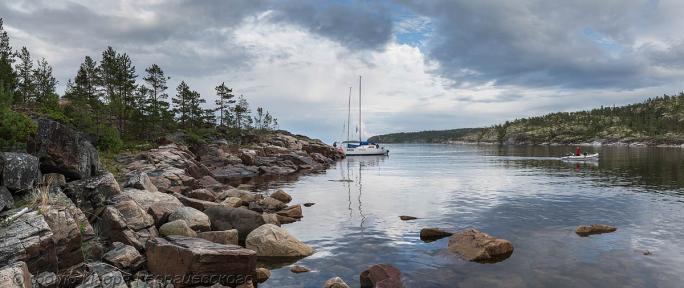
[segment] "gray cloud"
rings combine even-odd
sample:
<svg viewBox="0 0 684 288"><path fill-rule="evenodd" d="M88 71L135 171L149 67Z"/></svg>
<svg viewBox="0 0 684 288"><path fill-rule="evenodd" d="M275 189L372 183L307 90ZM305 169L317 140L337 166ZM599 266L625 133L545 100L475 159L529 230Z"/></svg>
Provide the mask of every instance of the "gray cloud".
<svg viewBox="0 0 684 288"><path fill-rule="evenodd" d="M633 102L647 97L680 91L684 72L684 38L678 30L684 23L679 11L684 10L684 2L669 0L544 1L538 0L493 1L443 0L340 1L220 0L198 1L187 0L159 1L16 0L0 2L0 17L4 17L15 49L26 45L35 57L47 57L63 86L67 78L73 77L85 54L97 59L108 45L131 55L140 75L149 64L157 63L172 77L171 88L183 79L210 100L216 83L225 81L247 96L253 104L270 108L288 129L329 139L340 130L337 117L328 115L337 107L326 107L350 85L358 73L368 77L368 101L367 131L374 133L489 125L510 118ZM291 41L287 37L300 37Z"/></svg>
<svg viewBox="0 0 684 288"><path fill-rule="evenodd" d="M417 13L431 18L435 31L430 40L428 54L442 65L441 74L457 80L462 83L468 81L483 82L494 81L498 84L510 84L534 87L556 86L562 88L612 88L629 89L660 84L671 80L671 78L648 74L656 63L648 56L649 46L638 42L643 37L669 41L668 36L676 36L676 33L662 35L663 19L668 17L663 11L676 8L677 3L663 3L656 1L544 1L531 0L511 1L468 1L437 0L433 1L399 1ZM672 32L676 31L675 21L664 25Z"/></svg>
<svg viewBox="0 0 684 288"><path fill-rule="evenodd" d="M277 1L276 8L278 12L277 17L288 22L297 23L314 33L333 39L348 47L364 49L380 49L391 40L393 24L389 6L379 2L353 1L345 4L331 2L323 4L319 1L308 0L306 1Z"/></svg>

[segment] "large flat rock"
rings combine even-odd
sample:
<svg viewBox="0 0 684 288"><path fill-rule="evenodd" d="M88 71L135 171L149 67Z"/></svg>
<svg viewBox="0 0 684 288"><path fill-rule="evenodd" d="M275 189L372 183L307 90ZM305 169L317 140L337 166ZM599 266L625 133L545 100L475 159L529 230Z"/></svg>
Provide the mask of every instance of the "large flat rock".
<svg viewBox="0 0 684 288"><path fill-rule="evenodd" d="M481 262L485 262L489 263L502 261L511 256L514 249L512 243L508 240L496 238L475 229L466 229L453 234L449 240L448 246L448 250L458 254L465 259L469 261Z"/></svg>
<svg viewBox="0 0 684 288"><path fill-rule="evenodd" d="M184 283L173 283L179 286L187 286L200 284L209 285L218 283L233 286L249 279L255 279L256 261L256 252L234 245L226 245L215 243L202 239L183 236L169 236L165 238L155 238L148 241L146 246L147 264L148 270L154 274L160 276L184 279Z"/></svg>

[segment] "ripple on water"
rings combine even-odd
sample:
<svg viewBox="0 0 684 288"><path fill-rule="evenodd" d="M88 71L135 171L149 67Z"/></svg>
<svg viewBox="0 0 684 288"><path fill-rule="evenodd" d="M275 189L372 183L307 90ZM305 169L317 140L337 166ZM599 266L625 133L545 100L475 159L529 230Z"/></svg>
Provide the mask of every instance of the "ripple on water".
<svg viewBox="0 0 684 288"><path fill-rule="evenodd" d="M451 145L392 145L390 157L349 158L323 174L302 177L299 181L280 183L291 191L296 203L315 202L314 206L305 208L303 221L285 226L291 233L314 247L317 254L297 262L315 270L309 273L293 274L287 268L275 269L271 278L261 287L320 287L327 278L339 276L353 286L358 286L358 274L372 264L389 263L401 269L408 287L678 287L684 267L684 249L681 244L684 234L684 205L682 201L684 182L681 153L672 154L644 151L637 152L602 146L600 163L591 164L568 164L554 159L572 147L506 148ZM512 241L515 247L514 255L502 262L491 265L467 262L447 251L448 238L429 243L420 242L418 233L422 227L436 227L454 230L473 227L492 235ZM577 225L603 223L619 227L617 232L580 238L573 232ZM421 219L405 222L398 219L398 215L412 215ZM332 182L328 179L351 179L355 182ZM652 157L643 157L643 153L653 153ZM644 255L645 249L653 253Z"/></svg>

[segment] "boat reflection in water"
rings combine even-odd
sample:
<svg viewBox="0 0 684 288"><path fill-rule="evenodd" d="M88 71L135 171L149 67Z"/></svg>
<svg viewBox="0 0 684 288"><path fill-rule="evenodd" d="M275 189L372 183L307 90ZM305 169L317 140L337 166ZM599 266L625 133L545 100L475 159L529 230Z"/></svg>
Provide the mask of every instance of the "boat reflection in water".
<svg viewBox="0 0 684 288"><path fill-rule="evenodd" d="M366 217L363 211L362 197L363 191L363 171L368 168L378 166L388 158L390 157L386 155L366 155L364 156L349 156L343 161L339 163L339 166L342 178L341 182L343 182L347 191L348 197L348 207L350 219L353 218L352 199L352 191L356 192L356 207L358 211L360 219L359 227L363 228Z"/></svg>

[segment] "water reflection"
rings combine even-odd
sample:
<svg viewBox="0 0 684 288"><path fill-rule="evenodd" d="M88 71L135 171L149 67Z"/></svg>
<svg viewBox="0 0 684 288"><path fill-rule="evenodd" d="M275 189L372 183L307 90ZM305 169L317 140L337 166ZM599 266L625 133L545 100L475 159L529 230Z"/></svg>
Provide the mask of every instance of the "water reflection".
<svg viewBox="0 0 684 288"><path fill-rule="evenodd" d="M596 147L602 158L596 163L568 163L557 159L573 147L514 147L442 145L392 145L392 157L357 157L345 159L324 174L304 176L296 182L276 183L292 194L296 203L313 202L318 204L305 209L303 221L284 226L287 230L316 249L316 254L300 261L302 265L314 268L314 272L294 275L287 269L275 269L271 278L261 287L320 287L326 279L339 275L354 287L358 287L358 274L373 263L390 263L402 270L408 287L678 287L684 266L684 250L680 245L684 232L684 220L677 216L684 213L682 150L660 150ZM515 253L503 262L484 265L464 261L446 250L448 238L425 244L418 236L423 227L438 227L453 230L474 227L493 236L509 239L515 245ZM573 233L576 225L602 223L618 226L618 232L583 239ZM418 216L419 220L406 222L398 219L398 215ZM642 254L646 250L653 253L649 256Z"/></svg>

